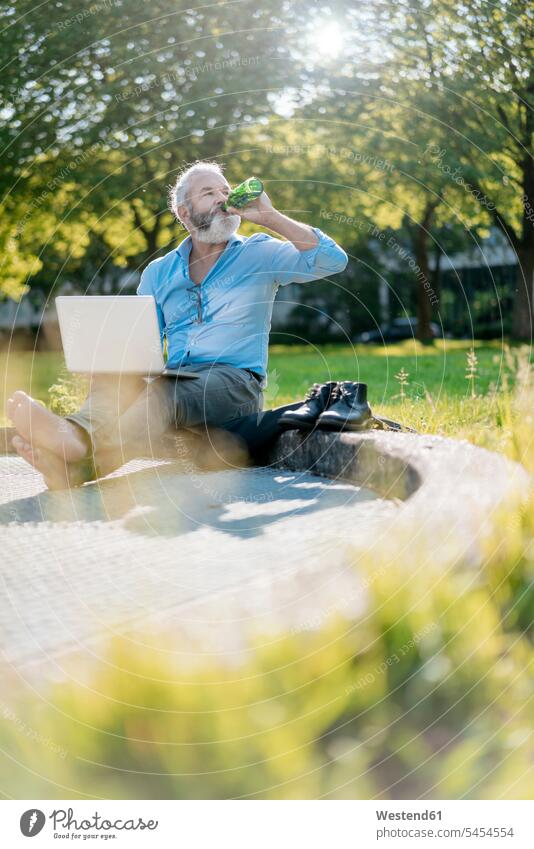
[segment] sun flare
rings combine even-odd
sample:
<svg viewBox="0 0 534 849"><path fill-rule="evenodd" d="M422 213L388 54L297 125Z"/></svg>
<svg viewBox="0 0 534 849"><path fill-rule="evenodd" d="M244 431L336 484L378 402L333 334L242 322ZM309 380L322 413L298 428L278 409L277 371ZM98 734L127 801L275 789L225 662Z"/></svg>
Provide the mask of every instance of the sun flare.
<svg viewBox="0 0 534 849"><path fill-rule="evenodd" d="M323 57L329 56L334 58L339 55L343 46L343 32L339 23L332 21L326 22L317 20L314 24L309 36L309 45L311 50L317 52Z"/></svg>

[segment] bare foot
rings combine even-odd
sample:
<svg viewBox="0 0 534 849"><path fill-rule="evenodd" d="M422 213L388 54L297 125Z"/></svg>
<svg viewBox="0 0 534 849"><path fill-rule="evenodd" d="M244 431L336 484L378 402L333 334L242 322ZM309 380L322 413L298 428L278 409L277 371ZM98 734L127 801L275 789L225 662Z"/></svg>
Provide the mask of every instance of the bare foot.
<svg viewBox="0 0 534 849"><path fill-rule="evenodd" d="M69 464L59 457L46 449L34 447L20 436L14 436L11 442L16 452L42 474L48 488L53 490L77 487L89 480L94 480L94 470L90 462Z"/></svg>
<svg viewBox="0 0 534 849"><path fill-rule="evenodd" d="M30 444L30 449L43 448L60 458L62 462L74 462L84 459L87 455L88 449L80 430L75 424L51 412L24 392L19 390L15 392L7 401L7 415L13 422L24 443Z"/></svg>
<svg viewBox="0 0 534 849"><path fill-rule="evenodd" d="M40 472L43 476L46 484L49 489L64 489L70 486L67 463L51 452L39 448L35 448L28 442L18 435L12 438L12 445L18 454Z"/></svg>

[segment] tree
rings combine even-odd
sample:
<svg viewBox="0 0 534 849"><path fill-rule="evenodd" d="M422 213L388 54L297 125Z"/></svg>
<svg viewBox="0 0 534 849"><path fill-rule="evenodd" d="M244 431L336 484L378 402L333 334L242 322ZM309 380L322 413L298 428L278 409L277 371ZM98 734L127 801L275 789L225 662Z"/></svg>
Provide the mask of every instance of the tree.
<svg viewBox="0 0 534 849"><path fill-rule="evenodd" d="M21 0L16 9L4 8L0 44L0 60L6 73L0 76L0 91L4 105L0 142L6 164L2 177L3 201L13 211L35 194L45 194L58 227L83 221L124 260L134 265L143 265L172 240L172 219L166 207L165 190L181 167L197 158L231 158L230 179L243 179L237 162L243 131L261 121L266 122L272 111L272 98L288 85L301 83L300 70L295 63L286 63L288 52L280 35L297 22L304 9L300 4L279 11L274 0L243 8L237 20L234 3L213 5L206 9L192 9L182 0L154 0L149 9L141 0L88 5L82 0L35 7L26 0ZM57 209L53 201L56 192L70 197Z"/></svg>
<svg viewBox="0 0 534 849"><path fill-rule="evenodd" d="M513 334L518 337L530 337L532 330L532 291L534 268L534 229L532 225L534 200L534 131L533 8L521 0L506 0L498 5L476 0L467 3L456 0L417 0L408 7L403 4L385 25L397 50L392 59L393 72L416 84L417 98L411 98L417 110L418 121L414 123L414 132L419 133L418 122L422 119L432 125L424 158L460 199L462 193L469 204L475 203L479 209L478 220L498 225L516 252L518 259L517 281L513 315ZM462 210L466 205L457 201Z"/></svg>
<svg viewBox="0 0 534 849"><path fill-rule="evenodd" d="M447 97L446 119L454 129L450 146L464 163L477 171L473 184L480 197L488 199L487 207L495 224L505 235L518 257L516 288L512 320L512 333L519 338L532 338L534 263L534 41L533 33L534 8L521 0L505 0L498 5L472 0L467 15L454 21L452 28L458 44L462 45L454 77L454 97ZM468 147L461 143L462 136L467 136L471 143ZM455 4L458 16L460 4Z"/></svg>
<svg viewBox="0 0 534 849"><path fill-rule="evenodd" d="M306 112L337 123L335 135L344 145L362 145L378 159L391 161L393 169L366 176L359 205L381 225L398 226L405 212L412 222L412 252L420 269L418 336L424 339L429 335L429 300L423 289L427 274L427 254L435 232L448 220L462 222L470 238L477 239L494 222L504 232L519 258L513 327L517 336L530 336L532 323L532 283L534 267L534 215L533 108L534 86L532 25L534 9L522 0L508 0L496 5L480 0L405 0L385 8L380 3L354 7L343 22L350 34L345 61L316 86L316 95Z"/></svg>

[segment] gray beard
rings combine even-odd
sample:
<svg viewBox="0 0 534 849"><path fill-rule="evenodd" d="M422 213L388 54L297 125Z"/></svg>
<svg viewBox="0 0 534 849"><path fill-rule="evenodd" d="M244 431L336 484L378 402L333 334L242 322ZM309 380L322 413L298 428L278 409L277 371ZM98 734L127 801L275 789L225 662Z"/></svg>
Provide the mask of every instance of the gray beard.
<svg viewBox="0 0 534 849"><path fill-rule="evenodd" d="M216 244L227 241L235 232L238 228L241 222L240 216L236 215L225 215L217 211L214 215L210 214L202 214L190 213L191 222L194 226L195 236L199 242L211 244Z"/></svg>

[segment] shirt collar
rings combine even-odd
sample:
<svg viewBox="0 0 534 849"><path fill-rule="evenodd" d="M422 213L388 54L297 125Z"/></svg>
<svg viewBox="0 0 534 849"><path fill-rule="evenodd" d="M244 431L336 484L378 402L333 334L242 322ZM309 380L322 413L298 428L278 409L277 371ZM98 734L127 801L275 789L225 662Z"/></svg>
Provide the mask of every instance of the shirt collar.
<svg viewBox="0 0 534 849"><path fill-rule="evenodd" d="M184 262L188 262L192 243L191 235L188 235L179 245L176 249L177 254L179 255ZM234 233L228 240L224 252L230 247L234 247L235 245L244 241L244 237L238 233Z"/></svg>

